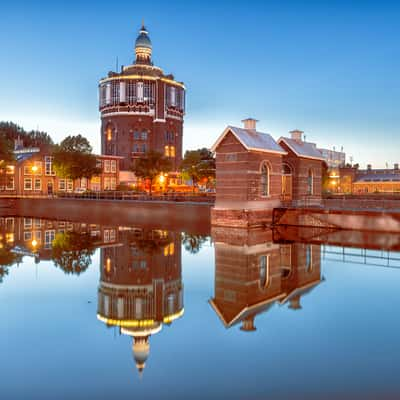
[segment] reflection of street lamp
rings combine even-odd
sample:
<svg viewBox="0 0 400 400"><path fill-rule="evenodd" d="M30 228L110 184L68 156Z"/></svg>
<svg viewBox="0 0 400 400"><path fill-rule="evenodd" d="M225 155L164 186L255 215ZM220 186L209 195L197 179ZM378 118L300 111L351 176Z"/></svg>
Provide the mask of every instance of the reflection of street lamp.
<svg viewBox="0 0 400 400"><path fill-rule="evenodd" d="M37 173L38 167L36 165L33 165L31 169L33 170L31 171L35 173L36 171Z"/></svg>
<svg viewBox="0 0 400 400"><path fill-rule="evenodd" d="M37 242L34 238L31 243L33 247L36 247L37 246Z"/></svg>

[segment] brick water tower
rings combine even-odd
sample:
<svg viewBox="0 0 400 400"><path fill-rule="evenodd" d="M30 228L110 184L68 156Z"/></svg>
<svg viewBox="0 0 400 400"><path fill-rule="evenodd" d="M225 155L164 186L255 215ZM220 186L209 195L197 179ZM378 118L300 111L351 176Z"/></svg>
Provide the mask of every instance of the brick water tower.
<svg viewBox="0 0 400 400"><path fill-rule="evenodd" d="M154 66L152 60L152 44L147 31L143 23L135 43L135 59L132 65L122 66L120 72L109 72L107 77L100 80L99 85L99 108L101 115L101 154L122 156L121 165L121 170L128 170L134 161L150 150L154 150L162 153L171 160L174 170L177 170L182 159L183 122L185 106L185 87L183 83L176 81L172 74L166 75L161 68Z"/></svg>

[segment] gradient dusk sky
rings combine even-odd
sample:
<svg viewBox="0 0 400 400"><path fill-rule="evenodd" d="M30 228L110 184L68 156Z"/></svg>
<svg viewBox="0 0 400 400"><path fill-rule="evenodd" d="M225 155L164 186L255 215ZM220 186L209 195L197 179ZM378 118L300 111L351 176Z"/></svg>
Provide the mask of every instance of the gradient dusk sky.
<svg viewBox="0 0 400 400"><path fill-rule="evenodd" d="M153 44L153 62L167 73L173 73L176 79L185 83L187 88L187 106L184 130L184 148L210 147L227 124L240 125L240 120L249 116L259 119L259 130L270 133L277 139L296 127L305 131L308 140L328 148L343 146L346 153L363 166L370 162L377 168L400 161L400 1L278 1L156 1L53 1L21 2L17 0L1 5L0 46L2 53L0 68L1 83L0 120L12 120L27 129L41 129L49 132L57 142L66 135L81 133L88 137L96 152L100 150L97 81L115 67L117 55L121 66L132 63L134 56L134 42L143 17Z"/></svg>

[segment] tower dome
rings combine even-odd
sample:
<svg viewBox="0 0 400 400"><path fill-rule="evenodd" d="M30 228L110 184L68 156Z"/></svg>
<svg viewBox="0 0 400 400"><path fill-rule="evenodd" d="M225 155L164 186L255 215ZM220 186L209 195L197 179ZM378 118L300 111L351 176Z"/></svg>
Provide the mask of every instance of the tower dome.
<svg viewBox="0 0 400 400"><path fill-rule="evenodd" d="M143 64L151 64L152 44L147 31L143 23L138 36L136 39L135 44L136 63Z"/></svg>

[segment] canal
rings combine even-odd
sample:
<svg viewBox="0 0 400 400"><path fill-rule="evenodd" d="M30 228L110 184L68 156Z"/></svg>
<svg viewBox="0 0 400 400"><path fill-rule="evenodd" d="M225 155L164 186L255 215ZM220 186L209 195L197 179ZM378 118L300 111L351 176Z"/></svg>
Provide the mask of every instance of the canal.
<svg viewBox="0 0 400 400"><path fill-rule="evenodd" d="M1 377L1 399L91 399L132 398L155 399L206 398L260 399L398 398L400 383L397 377L400 354L400 324L396 313L400 306L400 258L398 237L379 235L379 247L355 234L343 235L339 246L337 233L312 235L282 231L278 234L267 229L247 230L221 228L205 229L156 228L151 224L107 224L15 216L0 217L0 313L3 323L0 331Z"/></svg>

